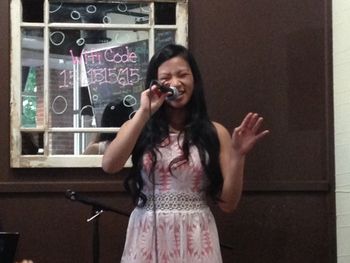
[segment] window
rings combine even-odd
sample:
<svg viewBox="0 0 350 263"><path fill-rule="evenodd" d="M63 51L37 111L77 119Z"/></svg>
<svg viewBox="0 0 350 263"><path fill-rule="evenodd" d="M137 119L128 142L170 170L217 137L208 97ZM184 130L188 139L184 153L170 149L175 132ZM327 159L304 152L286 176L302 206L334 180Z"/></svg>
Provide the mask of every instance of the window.
<svg viewBox="0 0 350 263"><path fill-rule="evenodd" d="M88 146L98 138L114 136L123 122L132 117L134 112L138 109L140 93L144 88L144 81L146 69L149 59L156 50L169 43L178 43L187 46L187 25L188 21L187 0L159 1L98 1L76 0L65 1L47 0L11 0L11 36L12 40L11 67L11 167L100 167L102 155L98 153L88 154ZM105 119L104 114L106 110L112 111L117 120Z"/></svg>

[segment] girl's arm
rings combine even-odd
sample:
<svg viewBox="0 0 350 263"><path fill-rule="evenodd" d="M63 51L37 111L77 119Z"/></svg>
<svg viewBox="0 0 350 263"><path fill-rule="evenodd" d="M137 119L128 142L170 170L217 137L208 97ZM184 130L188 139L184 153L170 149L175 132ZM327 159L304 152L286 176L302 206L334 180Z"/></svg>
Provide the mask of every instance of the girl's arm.
<svg viewBox="0 0 350 263"><path fill-rule="evenodd" d="M255 143L269 133L269 131L265 130L261 132L258 131L264 119L255 113L249 113L245 117L240 126L235 128L231 137L229 133L225 127L218 123L214 123L217 130L220 143L220 164L223 177L223 185L220 198L223 201L219 203L220 208L225 212L232 212L237 207L242 193L244 168L246 154L254 147Z"/></svg>
<svg viewBox="0 0 350 263"><path fill-rule="evenodd" d="M105 172L110 173L114 173L120 171L124 166L126 162L130 156L135 145L145 125L153 113L157 111L164 102L167 95L163 93L161 94L156 92L156 86L152 86L151 91L149 88L141 93L141 98L140 107L133 117L133 118L123 124L120 129L117 136L110 144L107 148L103 157L102 162L102 167Z"/></svg>

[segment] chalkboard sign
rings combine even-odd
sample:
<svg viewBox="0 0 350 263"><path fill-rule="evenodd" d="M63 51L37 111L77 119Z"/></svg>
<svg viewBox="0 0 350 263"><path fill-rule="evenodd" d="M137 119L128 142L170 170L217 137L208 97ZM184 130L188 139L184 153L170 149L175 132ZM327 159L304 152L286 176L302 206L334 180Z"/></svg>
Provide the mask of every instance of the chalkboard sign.
<svg viewBox="0 0 350 263"><path fill-rule="evenodd" d="M126 44L124 45L99 49L97 50L83 51L81 55L85 67L86 75L91 102L95 113L98 124L104 109L109 102L116 102L123 101L128 106L136 110L139 106L140 93L144 90L144 82L149 58L148 47L148 40L144 40Z"/></svg>
<svg viewBox="0 0 350 263"><path fill-rule="evenodd" d="M175 42L175 31L173 30L168 31L166 30L155 30L155 50L156 52L165 46L169 44L174 44Z"/></svg>

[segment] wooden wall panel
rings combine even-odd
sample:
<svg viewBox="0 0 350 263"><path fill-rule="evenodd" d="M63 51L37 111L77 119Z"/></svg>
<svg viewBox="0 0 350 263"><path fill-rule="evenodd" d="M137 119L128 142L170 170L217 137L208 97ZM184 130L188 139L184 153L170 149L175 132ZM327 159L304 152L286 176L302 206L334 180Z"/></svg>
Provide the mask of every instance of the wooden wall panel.
<svg viewBox="0 0 350 263"><path fill-rule="evenodd" d="M232 250L223 249L224 263L279 262L288 263L304 262L331 263L336 262L333 134L331 54L331 0L283 0L279 1L269 0L254 1L238 0L189 0L189 45L198 60L204 78L209 111L212 117L232 129L248 111L257 111L264 115L267 128L271 129L271 135L258 145L254 152L248 157L245 181L245 189L239 209L233 215L226 215L214 209L223 243L234 246ZM114 176L104 174L100 169L10 169L9 164L10 34L9 0L0 1L0 23L2 27L0 60L2 64L0 83L0 118L3 124L0 133L0 219L4 230L21 232L17 258L32 258L36 262L65 263L92 262L92 226L84 222L90 213L90 207L64 199L64 191L69 188L86 194L119 208L130 209L129 199L123 194L121 181L126 171ZM127 218L106 212L100 218L101 250L101 263L119 262L126 230Z"/></svg>
<svg viewBox="0 0 350 263"><path fill-rule="evenodd" d="M252 1L237 0L239 1L204 1L198 6L197 1L190 1L190 33L189 44L198 59L203 75L210 114L213 119L222 123L231 130L236 126L247 112L256 111L263 115L267 128L271 130L271 135L262 142L248 158L246 180L262 181L287 180L298 181L328 179L328 166L332 159L330 148L333 144L328 132L332 132L332 123L329 119L332 102L331 91L332 87L331 76L331 46L330 1L309 0L305 1L274 0Z"/></svg>
<svg viewBox="0 0 350 263"><path fill-rule="evenodd" d="M231 216L223 214L220 211L214 210L217 219L221 241L226 245L232 246L232 249L222 249L224 262L250 262L281 262L285 263L308 262L335 262L333 256L335 239L329 235L329 228L333 228L328 212L332 207L327 206L327 194L320 192L250 192L245 194L238 210Z"/></svg>
<svg viewBox="0 0 350 263"><path fill-rule="evenodd" d="M91 217L91 207L65 198L64 192L58 193L32 193L0 194L0 217L2 222L3 230L20 232L20 240L18 248L17 258L29 258L37 262L66 263L87 262L85 263L93 262L93 233L95 221L87 222L86 220ZM98 220L100 245L100 262L118 262L122 252L128 219L126 216L117 214L113 212L105 212L100 215ZM120 211L131 212L130 199L122 194L80 193L101 202Z"/></svg>

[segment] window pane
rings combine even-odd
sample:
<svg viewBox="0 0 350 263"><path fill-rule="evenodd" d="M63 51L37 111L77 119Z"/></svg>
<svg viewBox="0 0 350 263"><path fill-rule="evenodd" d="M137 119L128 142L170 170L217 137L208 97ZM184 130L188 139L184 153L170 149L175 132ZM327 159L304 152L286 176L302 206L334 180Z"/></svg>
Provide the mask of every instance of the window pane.
<svg viewBox="0 0 350 263"><path fill-rule="evenodd" d="M21 42L22 46L22 57L21 61L22 71L22 77L21 100L22 110L21 123L22 127L35 127L39 125L43 125L43 33L41 29L28 29L26 30L22 29L22 38Z"/></svg>
<svg viewBox="0 0 350 263"><path fill-rule="evenodd" d="M150 11L149 4L142 3L92 3L74 3L50 2L50 22L58 22L81 23L90 23L113 24L143 24L149 22L149 13Z"/></svg>
<svg viewBox="0 0 350 263"><path fill-rule="evenodd" d="M21 134L22 144L22 155L38 155L43 154L43 137L44 139L43 133L37 133L33 132L33 133L26 132L22 132Z"/></svg>
<svg viewBox="0 0 350 263"><path fill-rule="evenodd" d="M74 154L74 150L76 147L76 152L78 155L80 147L80 143L82 140L82 134L76 133L50 133L49 136L49 154L52 155L70 154Z"/></svg>
<svg viewBox="0 0 350 263"><path fill-rule="evenodd" d="M23 15L22 20L25 22L43 22L43 4L44 0L22 0L22 11L23 9L22 17Z"/></svg>
<svg viewBox="0 0 350 263"><path fill-rule="evenodd" d="M166 45L169 44L175 43L175 31L173 30L155 30L155 50L157 51Z"/></svg>
<svg viewBox="0 0 350 263"><path fill-rule="evenodd" d="M49 152L50 155L78 155L99 154L103 154L105 149L110 141L115 137L117 133L109 131L110 132L98 133L89 133L85 132L79 133L75 133L59 132L49 133L49 143L50 147ZM103 138L105 139L100 139L100 137Z"/></svg>
<svg viewBox="0 0 350 263"><path fill-rule="evenodd" d="M175 25L176 23L176 3L161 3L157 2L156 4L155 2L155 24L158 25Z"/></svg>
<svg viewBox="0 0 350 263"><path fill-rule="evenodd" d="M144 80L149 57L148 44L148 32L144 31L88 30L84 34L93 35L104 35L110 40L105 43L79 43L81 31L73 30L57 30L53 29L51 33L50 54L50 115L50 127L91 127L100 126L103 111L110 102L123 102L129 105L134 110L138 109L140 93L144 88Z"/></svg>

